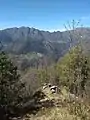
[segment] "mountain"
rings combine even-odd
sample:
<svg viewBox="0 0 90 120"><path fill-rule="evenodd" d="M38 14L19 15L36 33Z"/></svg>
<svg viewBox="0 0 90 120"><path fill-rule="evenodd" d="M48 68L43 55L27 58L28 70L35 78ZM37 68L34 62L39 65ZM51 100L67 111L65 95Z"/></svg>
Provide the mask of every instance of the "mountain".
<svg viewBox="0 0 90 120"><path fill-rule="evenodd" d="M0 31L0 39L4 47L4 51L5 50L12 53L16 54L20 54L32 52L36 52L44 54L48 54L49 52L51 53L57 51L61 52L58 54L62 54L63 50L67 50L68 46L67 38L66 40L63 33L64 32L55 32L51 33L47 31L41 31L37 29L33 28L25 27L21 27L19 28L11 28L3 30Z"/></svg>
<svg viewBox="0 0 90 120"><path fill-rule="evenodd" d="M52 32L44 31L33 28L26 27L22 27L18 28L14 27L15 28L10 28L2 30L0 30L0 40L3 46L2 49L11 55L15 55L14 58L18 58L18 56L21 60L21 55L25 58L24 61L25 61L27 57L25 56L28 54L36 53L36 55L39 57L41 57L37 55L37 54L41 54L41 56L48 56L57 60L59 58L65 54L68 50L70 46L70 39L73 38L72 43L72 45L75 45L78 41L77 42L78 36L78 34L80 38L80 35L82 39L84 44L83 43L85 50L86 48L89 52L90 38L90 28L79 28L74 30L74 34L73 35L73 31L68 31L62 32L58 31L56 32ZM30 57L29 60L31 59ZM35 54L33 55L35 56Z"/></svg>

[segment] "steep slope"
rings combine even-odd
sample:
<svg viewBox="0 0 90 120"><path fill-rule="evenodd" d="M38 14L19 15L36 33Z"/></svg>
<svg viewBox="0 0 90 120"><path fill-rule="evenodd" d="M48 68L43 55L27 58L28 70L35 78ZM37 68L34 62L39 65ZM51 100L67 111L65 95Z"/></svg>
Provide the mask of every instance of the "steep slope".
<svg viewBox="0 0 90 120"><path fill-rule="evenodd" d="M51 33L46 31L41 31L37 29L26 27L22 27L18 28L11 28L0 31L0 40L1 40L4 47L4 50L17 54L21 54L26 53L33 51L33 52L37 52L45 54L56 52L54 51L57 50L57 53L59 49L57 47L59 46L61 50L60 55L65 49L66 51L68 47L67 40L68 39L63 40L64 36L62 32L55 32ZM63 45L63 50L62 50L61 46L62 47Z"/></svg>
<svg viewBox="0 0 90 120"><path fill-rule="evenodd" d="M3 48L2 49L6 51L8 53L14 56L12 57L15 58L17 60L21 61L22 64L22 59L20 59L21 54L22 55L24 60L26 54L31 54L31 56L34 52L37 56L38 53L42 55L43 56L47 57L47 56L52 60L58 60L58 58L62 57L68 50L70 46L70 35L71 33L72 40L71 42L73 46L77 44L78 40L78 39L83 41L83 47L85 51L85 52L90 53L90 47L89 49L90 41L90 28L79 28L74 31L74 35L73 36L73 31L69 31L61 32L59 31L55 32L51 32L39 30L34 28L24 27L16 28L10 28L3 30L0 31L0 40L3 46ZM27 61L29 61L28 64L30 63L30 60ZM2 47L1 45L0 47Z"/></svg>

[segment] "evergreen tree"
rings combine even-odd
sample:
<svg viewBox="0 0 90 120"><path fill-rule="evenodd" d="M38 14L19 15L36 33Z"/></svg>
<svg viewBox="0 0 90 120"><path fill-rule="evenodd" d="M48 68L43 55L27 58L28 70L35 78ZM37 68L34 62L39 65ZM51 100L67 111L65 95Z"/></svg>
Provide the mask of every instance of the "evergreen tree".
<svg viewBox="0 0 90 120"><path fill-rule="evenodd" d="M23 99L24 98L24 94L23 90L25 89L25 84L20 81L20 75L18 74L17 67L13 65L11 61L9 60L7 55L3 52L1 52L0 55L0 104L1 108L3 108L5 110L11 107L12 108L13 108L19 105Z"/></svg>

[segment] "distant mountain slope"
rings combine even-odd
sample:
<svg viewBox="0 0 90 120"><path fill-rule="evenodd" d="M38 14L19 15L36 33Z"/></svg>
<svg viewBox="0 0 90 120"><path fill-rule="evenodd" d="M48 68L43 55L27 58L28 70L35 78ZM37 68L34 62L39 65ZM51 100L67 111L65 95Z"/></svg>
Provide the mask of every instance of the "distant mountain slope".
<svg viewBox="0 0 90 120"><path fill-rule="evenodd" d="M54 56L58 58L60 57L68 51L69 47L69 33L68 31L62 32L56 31L58 32L51 32L53 33L46 31L42 31L34 28L24 27L16 28L16 27L14 28L10 28L3 30L0 31L0 41L1 41L3 45L3 49L6 51L10 53L17 54L25 54L33 52L40 53L45 55L49 55ZM79 28L75 30L77 34L78 33L80 32L83 35L81 36L84 42L84 46L89 46L90 42L90 28ZM76 43L76 39L75 41L76 37L72 42L74 46Z"/></svg>
<svg viewBox="0 0 90 120"><path fill-rule="evenodd" d="M41 31L37 29L33 28L25 27L22 27L18 28L11 28L3 30L0 31L0 39L2 42L4 46L4 49L8 51L9 52L15 53L16 54L20 54L27 53L32 51L33 52L37 52L41 53L46 54L50 52L51 55L52 51L53 53L55 49L57 51L59 50L60 54L65 50L68 48L67 40L64 40L63 33L61 32L55 32L51 33L46 31ZM58 48L59 45L60 49L60 51ZM62 49L63 46L63 51Z"/></svg>

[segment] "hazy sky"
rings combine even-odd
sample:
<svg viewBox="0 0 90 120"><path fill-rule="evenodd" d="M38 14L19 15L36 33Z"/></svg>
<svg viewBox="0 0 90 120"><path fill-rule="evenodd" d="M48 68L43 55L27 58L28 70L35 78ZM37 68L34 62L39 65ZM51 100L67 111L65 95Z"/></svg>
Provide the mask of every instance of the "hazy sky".
<svg viewBox="0 0 90 120"><path fill-rule="evenodd" d="M85 26L90 26L90 0L0 0L0 29L6 28L9 27L14 27L25 26L34 27L40 29L53 31L54 30L63 30L64 27L63 24L73 19L78 20L80 19Z"/></svg>

